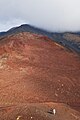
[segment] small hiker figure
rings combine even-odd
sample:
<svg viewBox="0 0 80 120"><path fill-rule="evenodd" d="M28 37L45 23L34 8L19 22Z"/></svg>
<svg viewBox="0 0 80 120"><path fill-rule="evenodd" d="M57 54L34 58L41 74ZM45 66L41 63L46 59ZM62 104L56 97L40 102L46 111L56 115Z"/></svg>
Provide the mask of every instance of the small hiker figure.
<svg viewBox="0 0 80 120"><path fill-rule="evenodd" d="M51 108L48 112L49 113L55 115L56 113L56 109Z"/></svg>

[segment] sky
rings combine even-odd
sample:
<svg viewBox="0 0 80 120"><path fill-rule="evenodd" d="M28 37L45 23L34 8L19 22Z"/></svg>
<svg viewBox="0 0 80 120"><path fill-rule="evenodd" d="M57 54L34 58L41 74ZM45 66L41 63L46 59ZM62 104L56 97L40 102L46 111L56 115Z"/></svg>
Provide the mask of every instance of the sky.
<svg viewBox="0 0 80 120"><path fill-rule="evenodd" d="M80 0L0 0L0 31L5 31L13 27L18 26L22 24L30 24L43 29L54 32L74 31L80 31Z"/></svg>

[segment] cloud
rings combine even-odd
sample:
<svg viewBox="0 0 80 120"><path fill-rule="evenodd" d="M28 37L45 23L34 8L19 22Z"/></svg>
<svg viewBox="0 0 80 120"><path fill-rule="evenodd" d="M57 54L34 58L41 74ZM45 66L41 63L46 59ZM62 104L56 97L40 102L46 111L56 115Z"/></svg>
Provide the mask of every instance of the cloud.
<svg viewBox="0 0 80 120"><path fill-rule="evenodd" d="M38 27L51 31L55 32L56 31L80 31L80 0L0 0L0 31L2 30L6 30L10 28L11 27L25 23L29 23Z"/></svg>
<svg viewBox="0 0 80 120"><path fill-rule="evenodd" d="M16 19L12 19L14 20L9 21L11 20L7 21L2 21L0 24L0 30L6 31L13 27L21 25L21 22L23 24L27 23L28 24L30 23L25 21L26 20Z"/></svg>

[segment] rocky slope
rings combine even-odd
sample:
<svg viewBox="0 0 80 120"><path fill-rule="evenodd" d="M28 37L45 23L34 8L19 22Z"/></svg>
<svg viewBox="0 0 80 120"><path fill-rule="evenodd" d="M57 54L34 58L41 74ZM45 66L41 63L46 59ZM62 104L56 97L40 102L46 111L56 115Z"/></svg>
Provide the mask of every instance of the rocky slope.
<svg viewBox="0 0 80 120"><path fill-rule="evenodd" d="M1 116L0 120L6 119L7 120L20 120L25 120L25 119L29 120L33 119L34 120L53 120L53 116L46 112L51 108L55 108L59 112L57 112L55 120L76 120L80 119L80 88L80 56L78 55L74 52L54 42L45 36L33 34L28 32L23 32L21 33L16 34L8 36L7 36L0 40L0 107L0 116ZM38 111L36 114L36 109L37 107ZM63 103L65 104L60 104Z"/></svg>

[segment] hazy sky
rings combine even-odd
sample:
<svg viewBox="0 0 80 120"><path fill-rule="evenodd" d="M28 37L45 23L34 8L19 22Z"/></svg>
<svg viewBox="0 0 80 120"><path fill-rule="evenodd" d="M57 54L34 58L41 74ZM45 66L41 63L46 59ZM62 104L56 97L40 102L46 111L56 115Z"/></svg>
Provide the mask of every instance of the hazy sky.
<svg viewBox="0 0 80 120"><path fill-rule="evenodd" d="M15 26L25 23L28 23L36 26L42 28L52 31L80 31L80 0L0 0L0 31L7 30L12 27Z"/></svg>

